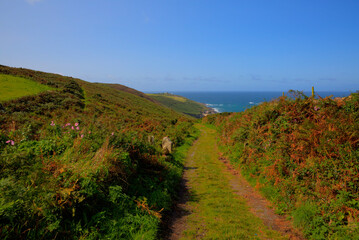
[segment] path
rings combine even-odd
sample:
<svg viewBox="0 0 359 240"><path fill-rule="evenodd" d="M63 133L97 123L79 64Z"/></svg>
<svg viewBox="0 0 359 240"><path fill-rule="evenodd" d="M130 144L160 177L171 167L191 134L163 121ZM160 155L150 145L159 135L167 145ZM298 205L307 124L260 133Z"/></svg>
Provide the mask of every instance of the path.
<svg viewBox="0 0 359 240"><path fill-rule="evenodd" d="M247 183L223 158L219 159L219 155L216 143L216 131L203 125L196 125L202 132L200 137L194 144L188 152L182 184L183 190L181 194L181 200L177 205L174 212L172 222L171 233L168 239L172 240L183 239L303 239L291 226L289 222L283 217L276 215L273 210L268 207L268 202L264 199L254 190Z"/></svg>

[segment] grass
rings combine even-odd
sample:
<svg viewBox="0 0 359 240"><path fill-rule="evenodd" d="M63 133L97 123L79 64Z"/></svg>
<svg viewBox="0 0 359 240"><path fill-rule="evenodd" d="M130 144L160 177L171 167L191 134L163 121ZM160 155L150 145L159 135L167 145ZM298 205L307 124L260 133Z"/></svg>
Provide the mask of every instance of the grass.
<svg viewBox="0 0 359 240"><path fill-rule="evenodd" d="M0 74L0 101L5 101L25 96L37 94L44 91L52 89L50 87L41 84L31 80L20 77L2 74Z"/></svg>
<svg viewBox="0 0 359 240"><path fill-rule="evenodd" d="M189 182L191 197L189 202L190 208L194 212L187 218L187 229L184 233L183 239L264 239L283 239L279 234L267 228L262 222L250 212L245 200L235 194L229 184L227 173L224 170L224 166L217 158L218 154L216 146L216 131L203 125L196 125L202 132L201 136L193 147L189 151L187 159L187 167L195 170L189 172Z"/></svg>
<svg viewBox="0 0 359 240"><path fill-rule="evenodd" d="M186 98L179 96L167 96L170 98L176 101L182 102L186 102L188 100Z"/></svg>
<svg viewBox="0 0 359 240"><path fill-rule="evenodd" d="M179 96L167 93L162 93L160 94L148 94L150 97L164 105L178 112L182 113L198 118L200 118L205 111L211 110L203 104L190 100L181 96Z"/></svg>

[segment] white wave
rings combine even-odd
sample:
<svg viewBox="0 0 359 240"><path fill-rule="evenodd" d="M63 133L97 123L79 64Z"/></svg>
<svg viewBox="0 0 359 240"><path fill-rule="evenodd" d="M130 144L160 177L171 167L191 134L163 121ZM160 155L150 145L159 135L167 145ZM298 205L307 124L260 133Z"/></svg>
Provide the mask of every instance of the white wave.
<svg viewBox="0 0 359 240"><path fill-rule="evenodd" d="M223 104L219 104L215 103L214 104L208 103L204 104L209 107L218 107L219 105L219 107L223 106Z"/></svg>

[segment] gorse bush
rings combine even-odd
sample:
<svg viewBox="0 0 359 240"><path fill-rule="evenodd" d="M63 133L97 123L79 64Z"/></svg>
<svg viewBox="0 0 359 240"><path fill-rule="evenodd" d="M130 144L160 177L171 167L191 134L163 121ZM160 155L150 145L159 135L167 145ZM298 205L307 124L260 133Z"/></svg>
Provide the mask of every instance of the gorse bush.
<svg viewBox="0 0 359 240"><path fill-rule="evenodd" d="M1 103L0 120L0 238L9 239L156 239L162 212L168 210L175 194L175 188L181 176L182 164L178 159L162 156L160 144L163 137L168 136L173 139L176 147L185 143L187 138L193 133L192 120L146 99L126 92L119 91L102 84L92 84L79 80L58 75L0 66L0 73L23 77L51 86L56 89L31 96L28 96ZM155 144L147 142L148 136L154 136Z"/></svg>
<svg viewBox="0 0 359 240"><path fill-rule="evenodd" d="M271 102L267 102L240 113L224 114L209 116L204 120L217 126L221 135L220 143L232 162L239 165L245 175L261 189L266 196L277 204L279 213L292 213L297 226L302 227L308 237L314 239L351 239L359 235L358 223L359 219L359 180L358 176L359 156L359 93L354 93L345 98L320 98L307 97L299 92L292 92L292 97L285 96Z"/></svg>

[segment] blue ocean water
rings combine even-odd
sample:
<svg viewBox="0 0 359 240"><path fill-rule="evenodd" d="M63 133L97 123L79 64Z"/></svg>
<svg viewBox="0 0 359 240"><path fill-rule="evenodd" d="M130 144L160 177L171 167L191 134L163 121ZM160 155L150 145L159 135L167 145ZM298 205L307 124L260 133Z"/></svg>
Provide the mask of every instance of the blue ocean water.
<svg viewBox="0 0 359 240"><path fill-rule="evenodd" d="M203 103L219 112L240 112L246 109L265 101L269 101L282 96L283 92L170 92L170 93L186 97L187 98L198 102ZM326 92L316 92L316 94L322 97L330 96L337 97L344 97L350 95L350 92ZM312 92L303 92L308 96L310 96Z"/></svg>

